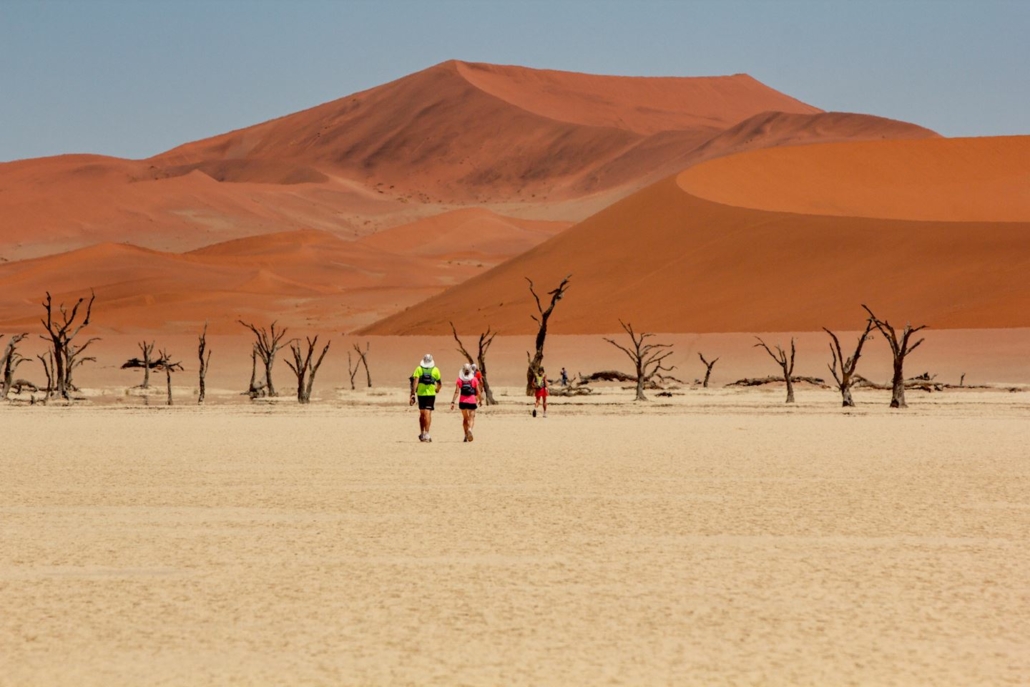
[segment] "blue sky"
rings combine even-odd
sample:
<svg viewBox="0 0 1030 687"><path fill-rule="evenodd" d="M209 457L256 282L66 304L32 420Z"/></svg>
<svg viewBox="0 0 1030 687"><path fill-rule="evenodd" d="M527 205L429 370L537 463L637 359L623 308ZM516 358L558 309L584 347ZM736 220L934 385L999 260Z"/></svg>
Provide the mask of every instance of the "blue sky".
<svg viewBox="0 0 1030 687"><path fill-rule="evenodd" d="M891 2L848 0L657 1L562 0L511 2L480 0L403 1L249 0L0 0L0 161L81 151L141 159L183 143L281 116L386 82L450 58L605 74L694 76L746 72L775 88L823 109L864 112L915 122L949 136L1030 134L1030 0L895 0Z"/></svg>

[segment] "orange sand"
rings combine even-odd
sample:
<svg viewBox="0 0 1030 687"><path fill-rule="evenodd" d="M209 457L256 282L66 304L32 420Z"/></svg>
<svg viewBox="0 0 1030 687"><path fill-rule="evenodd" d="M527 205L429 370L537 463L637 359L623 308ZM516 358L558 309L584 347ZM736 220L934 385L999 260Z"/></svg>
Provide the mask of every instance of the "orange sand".
<svg viewBox="0 0 1030 687"><path fill-rule="evenodd" d="M1029 153L1030 137L809 146L752 152L703 164L631 196L522 255L460 286L365 329L368 334L445 333L450 319L467 331L482 331L487 325L509 334L535 332L534 308L524 277L531 277L543 293L571 272L573 283L552 321L553 332L582 334L618 331L620 318L646 330L684 332L753 331L814 331L822 327L855 328L864 320L863 302L900 327L906 320L939 328L1030 327L1030 205L1013 192L1012 180L1026 178L1030 165ZM945 194L939 187L947 179L966 179L968 189L949 216L963 221L920 221L791 213L730 206L687 193L712 165L722 183L744 195L751 187L721 173L733 168L757 175L768 159L836 159L837 169L847 168L852 151L879 151L880 167L888 178L896 156L913 172L908 186L884 195L884 202L915 209L923 198L931 216ZM813 174L797 183L850 198L856 214L870 198L860 186ZM1004 175L992 164L962 166L980 153L985 160L1008 160ZM936 169L923 179L915 171L920 151L925 154L923 169ZM950 160L950 171L936 167ZM804 170L825 169L814 163ZM876 205L862 214L877 214Z"/></svg>

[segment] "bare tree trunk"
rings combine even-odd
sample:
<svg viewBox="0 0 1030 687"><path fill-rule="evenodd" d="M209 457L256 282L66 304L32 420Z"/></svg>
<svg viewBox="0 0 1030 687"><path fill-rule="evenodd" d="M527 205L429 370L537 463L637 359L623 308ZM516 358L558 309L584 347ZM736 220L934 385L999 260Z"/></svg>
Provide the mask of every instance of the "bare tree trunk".
<svg viewBox="0 0 1030 687"><path fill-rule="evenodd" d="M706 371L703 382L703 388L708 388L709 384L710 377L712 369L719 358L714 358L711 362L707 361L703 355L699 351L699 356L701 361L706 367Z"/></svg>
<svg viewBox="0 0 1030 687"><path fill-rule="evenodd" d="M257 385L256 387L257 353L257 349L256 345L252 349L252 372L248 388L248 393L251 398L256 398L259 392Z"/></svg>
<svg viewBox="0 0 1030 687"><path fill-rule="evenodd" d="M786 385L787 394L786 403L791 404L795 403L795 398L792 377L795 359L795 342L793 337L791 338L790 353L789 360L785 351L779 345L775 345L776 353L771 350L760 337L756 337L759 343L754 347L761 347L774 359L781 368Z"/></svg>
<svg viewBox="0 0 1030 687"><path fill-rule="evenodd" d="M277 396L273 383L272 371L276 356L282 345L282 340L287 331L287 327L277 332L275 320L271 323L269 330L238 320L240 324L250 329L255 336L255 351L262 360L265 368L265 384L268 396L273 397Z"/></svg>
<svg viewBox="0 0 1030 687"><path fill-rule="evenodd" d="M159 350L160 359L158 363L159 367L163 368L166 374L167 398L167 406L173 406L172 385L172 372L177 370L181 371L183 369L180 362L172 362L168 353L165 349Z"/></svg>
<svg viewBox="0 0 1030 687"><path fill-rule="evenodd" d="M315 376L332 342L326 344L317 360L312 362L313 355L317 344L318 335L313 338L306 338L307 346L306 356L302 354L299 342L293 340L290 344L293 361L286 359L286 363L297 377L298 389L297 394L298 402L302 404L309 404Z"/></svg>
<svg viewBox="0 0 1030 687"><path fill-rule="evenodd" d="M68 346L77 334L90 323L92 305L95 300L95 293L91 292L91 297L87 304L84 319L75 327L75 321L85 298L79 298L69 313L61 303L58 308L62 321L58 322L54 316L52 298L49 292L46 292L46 299L42 304L46 312L46 318L41 320L47 332L42 338L51 344L52 350L53 382L59 395L66 400L70 400L69 368L68 363L69 355Z"/></svg>
<svg viewBox="0 0 1030 687"><path fill-rule="evenodd" d="M52 395L54 391L53 355L51 350L48 350L45 356L40 354L36 356L40 361L43 367L47 382L45 393L44 401L49 399Z"/></svg>
<svg viewBox="0 0 1030 687"><path fill-rule="evenodd" d="M8 398L13 382L13 376L17 368L26 359L17 353L17 345L29 335L27 334L12 335L5 348L2 358L0 358L0 368L3 372L2 387L0 391L4 400Z"/></svg>
<svg viewBox="0 0 1030 687"><path fill-rule="evenodd" d="M605 338L604 340L625 353L633 363L636 371L636 392L635 401L648 401L644 391L644 385L662 370L671 371L676 367L663 367L662 362L672 354L672 344L653 344L645 343L648 338L656 335L644 332L636 335L631 324L624 323L619 319L620 324L629 336L633 344L632 349L624 347L613 340Z"/></svg>
<svg viewBox="0 0 1030 687"><path fill-rule="evenodd" d="M78 391L78 387L75 386L72 379L75 369L87 362L96 362L96 358L92 356L84 356L82 355L89 346L93 343L101 339L95 337L88 340L80 348L74 345L69 342L65 347L66 361L65 367L66 381L66 386L69 391Z"/></svg>
<svg viewBox="0 0 1030 687"><path fill-rule="evenodd" d="M206 348L206 341L207 323L206 321L202 332L199 336L198 346L199 368L199 388L198 405L204 403L206 394L206 375L208 370L211 354Z"/></svg>
<svg viewBox="0 0 1030 687"><path fill-rule="evenodd" d="M465 348L457 332L453 322L450 322L452 333L458 345L458 350L470 364L475 362L482 377L483 389L483 396L486 405L498 405L494 397L488 380L486 368L486 355L496 335L489 326L486 331L480 334L478 344L478 350L476 360L473 360L472 356Z"/></svg>
<svg viewBox="0 0 1030 687"><path fill-rule="evenodd" d="M535 342L536 350L532 357L527 351L528 365L526 395L532 397L535 393L535 381L543 366L544 346L547 333L548 321L557 303L567 291L571 274L563 279L557 288L547 293L551 296L550 304L545 310L535 290L532 280L526 278L532 295L535 301L539 316L532 315L533 319L538 323L539 327Z"/></svg>
<svg viewBox="0 0 1030 687"><path fill-rule="evenodd" d="M149 378L151 363L151 355L155 345L155 341L148 344L145 340L138 343L138 346L143 354L143 362L144 378L140 387L144 389L149 389Z"/></svg>
<svg viewBox="0 0 1030 687"><path fill-rule="evenodd" d="M870 338L870 334L874 324L869 320L864 331L858 340L854 354L845 359L837 336L827 328L823 328L831 338L830 348L833 362L828 366L842 396L842 407L854 407L854 402L851 391L854 381L855 371L865 342ZM838 366L840 371L838 375Z"/></svg>
<svg viewBox="0 0 1030 687"><path fill-rule="evenodd" d="M863 308L867 311L873 324L880 332L890 345L893 357L892 398L890 404L890 408L908 408L905 399L905 383L903 369L905 358L923 343L923 337L913 344L910 343L910 339L913 334L925 328L926 324L914 328L907 323L899 339L895 329L885 320L881 320L876 317L869 307L863 304Z"/></svg>

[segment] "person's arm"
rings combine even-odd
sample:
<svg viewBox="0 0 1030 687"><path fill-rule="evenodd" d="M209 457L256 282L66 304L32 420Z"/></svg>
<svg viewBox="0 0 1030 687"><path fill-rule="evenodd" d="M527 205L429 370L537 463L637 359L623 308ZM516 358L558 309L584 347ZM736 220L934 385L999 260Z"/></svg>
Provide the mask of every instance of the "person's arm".
<svg viewBox="0 0 1030 687"><path fill-rule="evenodd" d="M416 399L416 378L414 375L409 379L410 385L410 404L414 404Z"/></svg>
<svg viewBox="0 0 1030 687"><path fill-rule="evenodd" d="M453 409L458 398L460 389L460 381L456 383L454 393L452 397L451 405L452 409Z"/></svg>
<svg viewBox="0 0 1030 687"><path fill-rule="evenodd" d="M477 406L481 406L482 402L483 386L481 380L476 386L476 390Z"/></svg>

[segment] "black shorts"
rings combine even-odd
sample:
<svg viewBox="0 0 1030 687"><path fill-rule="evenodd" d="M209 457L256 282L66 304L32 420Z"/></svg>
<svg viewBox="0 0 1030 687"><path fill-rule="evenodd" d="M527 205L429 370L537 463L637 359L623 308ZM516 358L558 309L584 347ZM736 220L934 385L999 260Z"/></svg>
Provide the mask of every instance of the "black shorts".
<svg viewBox="0 0 1030 687"><path fill-rule="evenodd" d="M420 410L428 410L432 411L435 410L435 400L436 396L434 395L432 396L417 396L418 406Z"/></svg>
<svg viewBox="0 0 1030 687"><path fill-rule="evenodd" d="M459 408L463 410L477 410L477 404L473 402L474 403L459 402Z"/></svg>

